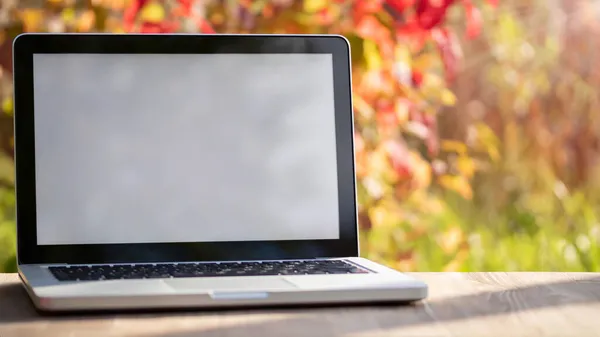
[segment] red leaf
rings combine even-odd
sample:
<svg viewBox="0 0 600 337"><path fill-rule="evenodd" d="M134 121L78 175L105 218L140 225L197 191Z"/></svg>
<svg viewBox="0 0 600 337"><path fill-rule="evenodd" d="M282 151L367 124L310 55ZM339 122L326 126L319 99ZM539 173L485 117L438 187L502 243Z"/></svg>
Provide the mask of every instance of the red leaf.
<svg viewBox="0 0 600 337"><path fill-rule="evenodd" d="M476 38L481 32L483 22L482 21L482 17L481 13L478 8L476 8L472 3L468 2L465 4L466 18L466 32L467 38L472 39Z"/></svg>
<svg viewBox="0 0 600 337"><path fill-rule="evenodd" d="M133 30L135 22L136 17L141 8L145 5L148 0L133 0L130 4L124 11L123 15L124 27L125 31L129 31Z"/></svg>
<svg viewBox="0 0 600 337"><path fill-rule="evenodd" d="M192 10L193 0L179 0L179 3L181 7L185 12L188 16L190 14Z"/></svg>
<svg viewBox="0 0 600 337"><path fill-rule="evenodd" d="M414 17L409 17L404 24L397 25L396 30L396 34L398 35L410 37L411 36L419 33L423 30Z"/></svg>
<svg viewBox="0 0 600 337"><path fill-rule="evenodd" d="M205 20L200 20L199 24L198 22L198 27L201 33L209 34L213 34L216 33L216 32L212 26Z"/></svg>
<svg viewBox="0 0 600 337"><path fill-rule="evenodd" d="M414 86L418 89L421 85L423 81L423 73L419 71L415 70L414 70L411 77L413 85Z"/></svg>
<svg viewBox="0 0 600 337"><path fill-rule="evenodd" d="M163 33L162 28L163 28L160 24L150 23L142 23L141 27L140 28L140 33L147 33L152 34Z"/></svg>
<svg viewBox="0 0 600 337"><path fill-rule="evenodd" d="M428 30L433 28L437 26L445 20L446 15L448 7L456 0L420 0L418 3L415 11L417 16L417 21L422 28Z"/></svg>
<svg viewBox="0 0 600 337"><path fill-rule="evenodd" d="M429 36L429 32L421 27L414 17L407 19L406 23L396 27L396 34L399 38L403 38L414 42L416 50L420 50L424 47L427 40Z"/></svg>
<svg viewBox="0 0 600 337"><path fill-rule="evenodd" d="M180 26L179 22L175 21L171 22L165 22L161 24L162 28L161 26L162 33L172 33L176 32L179 28Z"/></svg>

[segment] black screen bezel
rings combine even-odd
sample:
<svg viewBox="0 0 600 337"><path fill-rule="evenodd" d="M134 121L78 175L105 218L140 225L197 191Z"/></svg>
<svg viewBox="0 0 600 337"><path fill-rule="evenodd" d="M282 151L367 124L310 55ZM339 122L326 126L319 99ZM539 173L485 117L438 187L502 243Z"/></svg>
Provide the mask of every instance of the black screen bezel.
<svg viewBox="0 0 600 337"><path fill-rule="evenodd" d="M82 34L25 34L17 37L13 43L13 55L15 114L15 158L17 194L17 256L20 264L73 264L161 262L184 261L221 261L324 258L358 256L358 248L353 141L353 127L350 66L350 46L344 37L332 35L208 35ZM37 53L43 53L178 54L263 53L323 53L332 55L333 65L339 206L339 240L272 241L169 243L104 244L82 245L37 245L35 167L33 55Z"/></svg>

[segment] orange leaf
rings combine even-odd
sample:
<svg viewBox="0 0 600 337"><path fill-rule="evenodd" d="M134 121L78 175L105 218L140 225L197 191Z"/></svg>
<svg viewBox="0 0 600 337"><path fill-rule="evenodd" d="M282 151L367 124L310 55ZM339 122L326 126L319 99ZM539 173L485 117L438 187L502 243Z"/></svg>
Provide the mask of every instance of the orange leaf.
<svg viewBox="0 0 600 337"><path fill-rule="evenodd" d="M272 5L267 4L267 5L264 6L262 10L262 16L267 19L272 18L274 14L274 9Z"/></svg>
<svg viewBox="0 0 600 337"><path fill-rule="evenodd" d="M496 8L499 4L499 0L488 0L487 2L494 8Z"/></svg>
<svg viewBox="0 0 600 337"><path fill-rule="evenodd" d="M370 15L368 16L364 16L358 23L356 27L356 33L361 37L367 39L371 39L378 42L382 41L390 38L390 33L388 29L378 20L374 16Z"/></svg>
<svg viewBox="0 0 600 337"><path fill-rule="evenodd" d="M95 15L94 11L90 10L83 12L78 19L76 26L77 26L77 30L81 32L86 32L90 31L94 27L95 21Z"/></svg>
<svg viewBox="0 0 600 337"><path fill-rule="evenodd" d="M21 19L23 23L25 33L26 32L32 32L40 30L40 27L44 19L44 15L43 10L37 9L24 9L21 13Z"/></svg>
<svg viewBox="0 0 600 337"><path fill-rule="evenodd" d="M353 17L355 21L360 21L363 17L368 16L381 11L383 7L383 0L355 0L353 8Z"/></svg>

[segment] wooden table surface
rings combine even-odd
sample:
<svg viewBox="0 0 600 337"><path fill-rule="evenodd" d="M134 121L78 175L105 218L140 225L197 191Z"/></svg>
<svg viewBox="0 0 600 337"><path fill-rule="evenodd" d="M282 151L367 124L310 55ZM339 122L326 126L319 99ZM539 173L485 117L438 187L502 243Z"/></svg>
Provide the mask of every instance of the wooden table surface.
<svg viewBox="0 0 600 337"><path fill-rule="evenodd" d="M407 306L373 306L306 309L267 309L212 311L195 311L163 313L51 316L39 316L31 305L15 274L0 274L0 337L33 336L95 337L126 336L176 337L191 336L243 336L247 337L324 336L364 337L377 336L551 336L600 336L600 274L576 273L415 273L411 275L426 281L430 286L430 297L425 301Z"/></svg>

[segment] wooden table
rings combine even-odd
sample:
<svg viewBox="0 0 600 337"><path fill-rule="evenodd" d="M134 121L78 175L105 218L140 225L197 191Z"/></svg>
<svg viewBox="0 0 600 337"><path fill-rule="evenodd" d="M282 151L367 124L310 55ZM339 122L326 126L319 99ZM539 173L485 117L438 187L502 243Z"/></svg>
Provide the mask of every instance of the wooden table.
<svg viewBox="0 0 600 337"><path fill-rule="evenodd" d="M430 297L426 301L410 306L382 306L303 309L205 311L168 313L122 314L51 317L38 315L31 305L15 274L0 274L0 337L27 336L95 337L128 336L134 337L233 336L259 337L314 336L366 337L375 336L548 336L600 336L600 274L567 273L414 273L415 277L425 280L430 286Z"/></svg>

